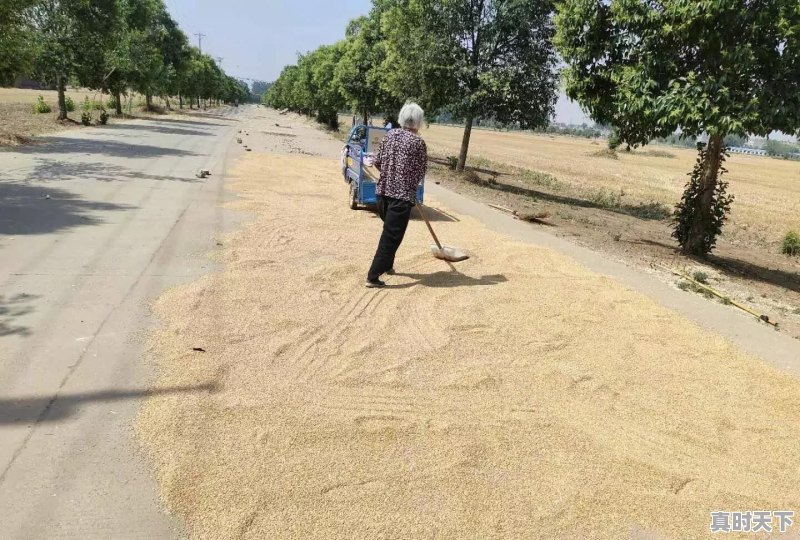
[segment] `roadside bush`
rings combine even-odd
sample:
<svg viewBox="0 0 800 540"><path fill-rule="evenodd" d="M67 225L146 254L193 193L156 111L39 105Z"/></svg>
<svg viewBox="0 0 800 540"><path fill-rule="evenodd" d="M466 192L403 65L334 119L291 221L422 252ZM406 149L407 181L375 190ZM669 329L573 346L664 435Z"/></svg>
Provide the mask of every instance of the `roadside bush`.
<svg viewBox="0 0 800 540"><path fill-rule="evenodd" d="M598 207L603 208L611 209L620 207L624 193L616 193L610 190L600 189L589 196L589 201Z"/></svg>
<svg viewBox="0 0 800 540"><path fill-rule="evenodd" d="M92 121L92 116L91 112L87 111L86 111L82 113L81 117L81 121L84 126L90 126Z"/></svg>
<svg viewBox="0 0 800 540"><path fill-rule="evenodd" d="M109 96L106 102L106 107L109 109L115 110L116 108L116 101L115 97L112 95L110 96Z"/></svg>
<svg viewBox="0 0 800 540"><path fill-rule="evenodd" d="M677 156L670 152L664 150L654 149L648 149L650 150L645 150L634 152L633 151L633 155L640 156L654 157L667 158L676 158Z"/></svg>
<svg viewBox="0 0 800 540"><path fill-rule="evenodd" d="M71 112L75 111L75 105L74 101L70 96L66 96L65 99L66 111Z"/></svg>
<svg viewBox="0 0 800 540"><path fill-rule="evenodd" d="M600 157L616 160L620 159L615 148L608 148L600 149L596 151L589 154L592 157Z"/></svg>
<svg viewBox="0 0 800 540"><path fill-rule="evenodd" d="M44 100L43 96L40 95L37 99L37 102L33 106L33 114L43 114L51 112L51 108Z"/></svg>
<svg viewBox="0 0 800 540"><path fill-rule="evenodd" d="M781 253L791 256L795 256L800 255L800 234L794 231L789 231L785 236L782 242Z"/></svg>
<svg viewBox="0 0 800 540"><path fill-rule="evenodd" d="M448 166L451 170L455 170L457 166L458 162L458 157L454 156L447 156L446 158L448 165Z"/></svg>
<svg viewBox="0 0 800 540"><path fill-rule="evenodd" d="M84 102L82 106L82 110L88 112L95 110L103 110L103 104L100 102L94 100L90 100L88 96L86 96Z"/></svg>
<svg viewBox="0 0 800 540"><path fill-rule="evenodd" d="M562 190L566 188L565 185L553 176L547 173L539 171L524 169L521 174L522 178L527 182L557 190Z"/></svg>
<svg viewBox="0 0 800 540"><path fill-rule="evenodd" d="M608 138L608 149L614 151L622 144L622 140L620 136L616 130L612 130L612 132Z"/></svg>
<svg viewBox="0 0 800 540"><path fill-rule="evenodd" d="M104 109L99 117L99 121L101 125L106 125L108 121L109 117L109 115Z"/></svg>

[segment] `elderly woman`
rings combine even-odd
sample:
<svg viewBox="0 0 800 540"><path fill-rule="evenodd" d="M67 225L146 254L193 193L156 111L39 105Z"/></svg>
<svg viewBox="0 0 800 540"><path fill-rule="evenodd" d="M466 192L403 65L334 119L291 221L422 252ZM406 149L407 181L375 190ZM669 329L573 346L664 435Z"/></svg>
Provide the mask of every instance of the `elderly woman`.
<svg viewBox="0 0 800 540"><path fill-rule="evenodd" d="M424 113L421 107L415 103L408 103L400 111L398 121L401 128L390 130L383 139L375 160L375 166L380 172L380 178L377 185L378 207L379 214L384 223L383 229L373 261L367 276L366 286L370 288L384 287L385 283L379 279L382 274L393 272L395 255L402 241L409 221L411 210L416 201L417 188L424 178L427 170L427 151L426 142L417 134L424 121Z"/></svg>

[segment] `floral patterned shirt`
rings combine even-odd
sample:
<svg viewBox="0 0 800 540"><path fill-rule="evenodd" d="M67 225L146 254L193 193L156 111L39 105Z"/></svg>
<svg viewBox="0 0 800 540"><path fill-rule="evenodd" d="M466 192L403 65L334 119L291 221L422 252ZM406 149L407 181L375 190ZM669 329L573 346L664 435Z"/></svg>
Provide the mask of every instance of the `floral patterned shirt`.
<svg viewBox="0 0 800 540"><path fill-rule="evenodd" d="M409 201L415 203L417 188L424 178L427 170L427 147L425 142L422 138L410 131L403 129L392 129L387 133L382 141L374 163L381 174L377 186L377 195Z"/></svg>

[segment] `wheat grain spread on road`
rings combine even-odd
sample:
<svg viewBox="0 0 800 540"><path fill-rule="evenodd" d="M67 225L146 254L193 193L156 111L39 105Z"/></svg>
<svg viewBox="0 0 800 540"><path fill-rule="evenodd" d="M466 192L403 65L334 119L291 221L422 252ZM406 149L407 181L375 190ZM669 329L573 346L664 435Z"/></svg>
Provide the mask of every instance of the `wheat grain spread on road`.
<svg viewBox="0 0 800 540"><path fill-rule="evenodd" d="M142 412L137 431L154 462L168 509L184 518L196 538L631 538L703 538L709 536L710 510L800 510L800 384L645 298L553 251L511 241L467 217L441 214L435 225L444 240L469 249L473 257L453 270L429 254L427 232L419 220L413 221L386 290L365 290L363 281L380 232L380 222L370 211L349 211L337 164L330 159L299 154L254 153L243 156L231 175L231 188L241 196L231 207L251 214L254 220L223 240L216 254L222 270L164 294L154 308L164 324L151 341L150 352L160 365L159 386L215 381L219 389L211 394L152 397Z"/></svg>

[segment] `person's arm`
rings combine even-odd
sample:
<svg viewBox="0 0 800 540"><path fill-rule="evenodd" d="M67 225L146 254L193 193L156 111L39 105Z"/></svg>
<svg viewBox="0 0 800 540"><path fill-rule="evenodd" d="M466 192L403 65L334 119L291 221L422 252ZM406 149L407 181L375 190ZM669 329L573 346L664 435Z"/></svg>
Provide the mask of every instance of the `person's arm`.
<svg viewBox="0 0 800 540"><path fill-rule="evenodd" d="M373 163L376 169L381 170L381 165L385 148L386 138L385 136L381 141L378 152L377 151L376 157Z"/></svg>
<svg viewBox="0 0 800 540"><path fill-rule="evenodd" d="M427 146L424 140L421 140L421 145L422 173L420 183L423 181L427 173L428 165Z"/></svg>

